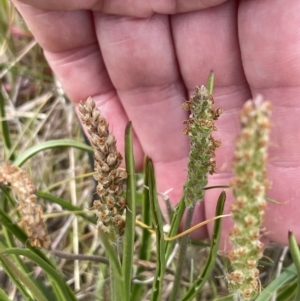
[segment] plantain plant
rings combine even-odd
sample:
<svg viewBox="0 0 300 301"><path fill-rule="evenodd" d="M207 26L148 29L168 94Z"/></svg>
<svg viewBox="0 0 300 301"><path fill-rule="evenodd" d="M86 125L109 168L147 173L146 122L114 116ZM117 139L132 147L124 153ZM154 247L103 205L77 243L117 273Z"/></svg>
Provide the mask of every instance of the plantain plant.
<svg viewBox="0 0 300 301"><path fill-rule="evenodd" d="M241 112L241 133L237 140L234 158L234 179L225 189L231 189L235 198L231 208L231 215L235 224L229 236L233 249L220 257L219 250L224 205L226 200L226 190L221 192L217 204L214 218L193 227L191 223L195 204L203 199L207 186L207 175L216 173L216 164L213 153L222 143L213 137L215 122L221 116L222 108L215 109L213 96L214 74L210 73L206 86L197 87L190 99L183 104L184 109L190 111L184 132L190 142L188 173L180 202L169 212L171 217L168 232L159 206L154 167L151 158L145 157L143 174L137 174L135 170L132 129L135 125L129 123L125 131L125 169L119 168L122 159L105 117L96 108L91 98L80 105L80 116L89 133L90 145L82 142L82 132L75 117L68 125L71 110L65 110L69 103L65 96L61 94L40 51L22 21L15 15L9 2L5 0L0 8L2 50L8 62L0 65L1 86L0 95L0 134L2 146L0 165L0 300L120 300L124 301L161 300L239 300L278 301L299 300L299 251L293 233L289 234L291 259L285 258L283 268L276 263L276 249L269 253L274 262L268 262L263 256L263 250L259 235L264 214L268 184L266 169L270 108L270 104L259 99L246 102ZM215 221L212 236L208 241L191 240L188 233L210 221ZM52 120L62 120L62 124L49 138L47 134L55 127ZM183 233L179 233L179 226L185 211L188 211ZM26 113L17 115L13 105L22 107ZM77 170L77 175L71 176L64 168ZM93 156L93 167L88 162L88 156ZM14 36L10 37L10 32L18 32L18 39ZM63 135L59 134L65 127L70 129ZM29 109L24 108L29 102L33 104ZM18 30L10 31L12 23ZM22 82L26 89L19 88Z"/></svg>

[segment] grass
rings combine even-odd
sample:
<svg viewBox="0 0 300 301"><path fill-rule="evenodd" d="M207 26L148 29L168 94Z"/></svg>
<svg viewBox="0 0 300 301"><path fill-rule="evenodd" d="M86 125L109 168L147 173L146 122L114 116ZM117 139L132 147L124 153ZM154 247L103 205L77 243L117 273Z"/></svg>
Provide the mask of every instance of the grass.
<svg viewBox="0 0 300 301"><path fill-rule="evenodd" d="M38 203L43 206L44 216L51 239L53 252L30 247L27 236L18 225L20 219L15 198L6 185L0 187L0 300L112 300L110 289L112 281L116 300L167 300L171 295L178 262L178 241L164 241L163 224L158 207L153 166L150 158L146 158L144 175L129 176L127 200L131 207L127 212L126 240L123 246L122 262L109 242L97 231L95 214L91 209L95 195L95 182L92 177L93 165L91 161L92 149L86 144L80 124L71 104L56 81L39 48L24 23L7 0L1 0L0 13L0 147L0 162L10 161L27 171L37 188ZM181 300L234 300L228 290L226 275L231 268L228 259L217 254L222 219L215 221L215 229L212 241L188 241L187 252L180 280ZM256 300L263 301L267 300L278 301L298 300L299 251L291 233L291 250L274 245L269 246L259 264L262 292ZM127 129L126 162L128 174L134 175L134 161L131 146L130 125ZM169 236L176 236L179 221L185 207L183 199L174 210ZM145 225L152 225L155 235L135 223L135 213ZM226 195L221 193L216 215L221 215ZM149 189L143 188L144 182Z"/></svg>

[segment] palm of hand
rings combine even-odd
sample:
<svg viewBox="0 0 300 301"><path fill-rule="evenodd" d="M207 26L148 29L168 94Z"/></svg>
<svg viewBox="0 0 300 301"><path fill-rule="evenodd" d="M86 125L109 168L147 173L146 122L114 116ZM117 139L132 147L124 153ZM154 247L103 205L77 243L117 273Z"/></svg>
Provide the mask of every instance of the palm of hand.
<svg viewBox="0 0 300 301"><path fill-rule="evenodd" d="M296 10L300 1L294 0L287 6L281 1L260 0L246 1L230 1L208 9L197 0L188 7L178 1L177 10L169 6L169 1L153 3L153 10L161 14L156 14L148 7L138 7L133 4L120 6L114 3L110 6L106 2L93 6L95 10L85 10L74 1L66 2L69 7L62 7L61 1L37 1L39 9L19 3L15 3L44 50L46 57L70 98L77 104L91 95L103 113L109 120L118 141L119 149L123 149L123 131L128 120L132 120L136 135L135 150L137 165L141 167L144 154L150 155L155 164L159 191L163 192L171 188L170 198L174 203L178 201L182 192L182 185L185 180L189 146L188 140L182 133L182 122L187 117L180 104L192 93L195 86L205 82L210 69L214 69L216 76L214 96L218 107L222 107L224 112L217 124L218 130L214 136L223 142L217 153L218 174L211 177L209 185L227 185L231 177L231 162L235 137L239 132L238 113L244 101L259 93L273 102L272 129L268 171L272 185L269 196L286 205L269 204L265 222L270 238L281 243L287 243L287 230L293 231L300 242L300 230L297 226L300 207L297 203L300 193L297 183L300 173L299 165L300 159L297 149L300 139L300 134L297 128L297 100L300 94L299 79L300 61L298 53L300 20ZM195 222L211 217L214 213L216 201L220 191L211 190L206 193L205 202L200 205L195 214ZM202 229L193 235L201 238L208 233ZM224 237L230 224L225 220Z"/></svg>

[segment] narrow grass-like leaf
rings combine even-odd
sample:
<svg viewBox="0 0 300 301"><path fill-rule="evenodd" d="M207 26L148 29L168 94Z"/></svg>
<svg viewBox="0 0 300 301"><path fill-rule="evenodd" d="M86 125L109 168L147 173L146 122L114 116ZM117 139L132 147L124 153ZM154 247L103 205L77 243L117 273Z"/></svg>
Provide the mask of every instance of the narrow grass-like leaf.
<svg viewBox="0 0 300 301"><path fill-rule="evenodd" d="M285 285L280 292L278 292L276 297L276 301L284 301L295 300L299 300L294 298L297 292L298 286L296 279L294 282L290 282Z"/></svg>
<svg viewBox="0 0 300 301"><path fill-rule="evenodd" d="M263 289L261 293L256 299L256 301L268 301L276 291L277 291L284 285L289 281L296 279L297 275L297 273L296 268L294 264L291 264L288 268L284 269L286 270L280 274L281 275L275 278L267 287Z"/></svg>
<svg viewBox="0 0 300 301"><path fill-rule="evenodd" d="M58 140L52 140L43 142L39 144L33 146L20 155L18 157L14 162L13 164L20 167L21 166L29 159L37 153L38 153L44 150L49 149L60 147L72 147L86 151L91 152L93 152L93 149L89 146L84 143L83 143L69 139L62 139Z"/></svg>
<svg viewBox="0 0 300 301"><path fill-rule="evenodd" d="M31 295L30 297L29 291L27 291L25 286L23 285L21 281L15 274L13 269L15 269L16 268L18 264L15 263L11 265L13 266L11 269L9 264L7 264L8 259L4 256L1 256L0 254L0 265L6 273L9 278L15 285L19 291L23 296L25 298L28 300L32 300Z"/></svg>
<svg viewBox="0 0 300 301"><path fill-rule="evenodd" d="M178 232L181 221L186 207L185 203L184 198L181 198L180 202L175 206L171 219L170 232L169 230L168 236L171 237L175 236ZM167 241L166 244L166 249L165 256L166 260L167 260L172 252L172 251L175 241Z"/></svg>
<svg viewBox="0 0 300 301"><path fill-rule="evenodd" d="M46 274L52 279L52 283L55 283L57 288L58 296L57 296L59 301L77 301L77 300L74 294L63 278L58 272L58 271L40 257L30 250L26 249L12 248L12 249L1 250L0 254L12 254L20 256L24 256L28 258L34 262L40 267L41 267Z"/></svg>
<svg viewBox="0 0 300 301"><path fill-rule="evenodd" d="M296 301L300 300L300 254L296 239L292 232L289 231L288 238L289 236L289 246L290 252L292 256L293 261L295 265L298 277L297 276L298 283L298 287L296 295L294 300Z"/></svg>
<svg viewBox="0 0 300 301"><path fill-rule="evenodd" d="M9 157L10 150L12 146L9 129L7 122L5 118L6 114L5 113L5 103L1 87L0 88L0 131L2 134L2 138L4 147L5 155L6 153L6 157L5 159L9 161L15 160L15 156L13 152Z"/></svg>
<svg viewBox="0 0 300 301"><path fill-rule="evenodd" d="M16 247L15 239L15 237L12 230L11 232L11 228L15 223L7 216L4 217L7 226L3 226L6 224L5 223L1 217L1 212L0 215L0 224L4 225L2 226L2 232L5 238L2 240L0 240L0 249L12 248ZM15 207L15 203L12 199L10 194L9 193L9 189L6 188L8 187L1 187L2 191L2 193L0 202L0 211L2 212L6 212L8 210L3 210L7 207L4 205L8 203L12 204L13 208ZM25 264L23 260L18 256L14 256L13 261L14 259L14 266L18 266L19 270L26 274L28 274L33 273L33 272L30 266ZM25 241L29 240L28 239L25 233L17 226L15 229L16 231L21 230L19 234L24 236ZM40 283L40 289L46 289L45 283L41 282ZM16 209L10 209L10 213L11 212ZM22 286L19 290L23 290ZM7 274L10 272L6 270ZM1 221L2 221L4 222L2 224ZM14 216L16 215L15 213Z"/></svg>
<svg viewBox="0 0 300 301"><path fill-rule="evenodd" d="M12 301L12 300L8 298L8 297L2 289L0 287L0 300L5 301Z"/></svg>
<svg viewBox="0 0 300 301"><path fill-rule="evenodd" d="M104 233L100 232L99 235L101 239L101 241L104 246L109 260L110 282L111 295L110 300L113 301L123 300L125 301L125 299L123 299L125 292L124 283L124 279L122 275L122 268L118 257L118 253L116 245L112 246L111 242Z"/></svg>
<svg viewBox="0 0 300 301"><path fill-rule="evenodd" d="M14 261L10 260L10 258L4 255L0 255L0 258L2 262L2 266L5 261L5 268L6 272L10 271L9 272L10 279L14 282L20 291L26 299L32 300L47 301L51 301L51 300L47 298L39 288L39 285L33 281L31 277L28 277L28 275L18 268ZM29 292L31 293L29 296Z"/></svg>
<svg viewBox="0 0 300 301"><path fill-rule="evenodd" d="M6 213L1 209L0 210L0 221L1 225L5 227L11 233L25 245L28 239L28 238L24 231L16 224L12 221Z"/></svg>
<svg viewBox="0 0 300 301"><path fill-rule="evenodd" d="M25 264L24 260L18 256L14 255L12 255L12 259L14 262L14 266L16 267L25 274L28 275L32 274L34 272L31 267L27 264ZM32 278L32 281L35 281L36 285L38 285L40 290L41 291L45 293L43 294L47 294L47 298L51 300L52 301L51 297L53 297L53 296L50 292L49 294L49 289L46 285L46 281L39 280ZM6 260L2 259L0 264L9 276L9 278L15 281L14 276L8 268L6 268L5 261ZM4 241L0 240L0 250L4 249L3 250L8 248ZM21 287L19 289L21 292L24 288L24 287L21 283ZM7 259L7 255L5 258ZM2 258L4 257L3 255Z"/></svg>
<svg viewBox="0 0 300 301"><path fill-rule="evenodd" d="M2 208L2 204L1 202L0 213L0 223L3 227L3 232L5 235L5 242L0 241L0 248L6 248L10 247L11 248L15 247L15 243L13 237L14 236L28 248L32 250L35 253L42 258L51 265L53 265L49 259L45 256L43 252L38 249L31 246L28 241L28 237L22 229L13 221L11 219ZM25 273L30 273L33 271L16 255L14 259L16 265ZM2 187L3 197L10 199L10 196L7 189L4 187ZM45 289L44 283L40 283L43 287L40 289Z"/></svg>
<svg viewBox="0 0 300 301"><path fill-rule="evenodd" d="M179 299L181 295L181 282L184 268L186 261L186 253L188 248L189 242L189 233L187 233L187 234L181 237L179 241L179 250L176 265L176 269L174 277L173 286L173 287L169 300L171 301L175 301ZM186 212L185 220L183 230L185 231L189 230L192 226L192 221L194 213L195 207L194 203L193 205L188 208Z"/></svg>
<svg viewBox="0 0 300 301"><path fill-rule="evenodd" d="M144 184L145 186L143 191L142 210L142 217L141 219L143 223L147 225L151 225L151 212L149 194L149 179L148 174L146 171L144 174ZM151 242L152 244L151 233L147 229L143 228L140 246L139 259L144 260L149 260L151 255ZM134 284L132 292L132 301L141 301L143 292L144 288L143 285L138 284ZM144 169L147 170L148 166L149 158L145 156L144 165ZM138 266L136 275L138 275L144 271L144 267Z"/></svg>
<svg viewBox="0 0 300 301"><path fill-rule="evenodd" d="M36 248L31 247L31 246L28 242L28 237L25 233L17 224L13 222L10 218L4 211L0 209L0 223L10 231L17 239L38 256L41 258L54 268L56 268L50 260L46 257L42 251Z"/></svg>
<svg viewBox="0 0 300 301"><path fill-rule="evenodd" d="M143 191L142 212L142 222L147 225L151 225L151 212L149 194L149 180L148 175L146 172L144 175L144 183L146 187L145 186ZM151 242L152 244L151 234L147 229L143 229L142 234L142 236L140 254L139 258L143 260L147 260L150 259L151 253ZM148 157L145 158L145 164L143 165L147 166L148 164Z"/></svg>
<svg viewBox="0 0 300 301"><path fill-rule="evenodd" d="M212 94L213 93L214 83L214 74L213 70L211 70L208 78L206 87L208 91L209 94Z"/></svg>
<svg viewBox="0 0 300 301"><path fill-rule="evenodd" d="M8 231L13 235L22 243L34 253L39 257L42 259L55 269L57 268L53 265L53 264L44 254L40 249L35 248L30 245L28 241L28 237L22 229L13 221L10 218L1 208L0 210L0 223L6 228L4 229ZM17 261L19 266L23 271L27 271L27 269L22 262L21 263L19 258L16 258L16 263ZM51 281L53 285L53 290L56 291L56 285L51 279Z"/></svg>
<svg viewBox="0 0 300 301"><path fill-rule="evenodd" d="M127 126L125 132L125 158L127 177L127 183L126 200L127 204L126 213L126 218L125 237L123 251L123 259L122 263L125 292L124 300L130 301L132 272L133 265L134 245L135 229L136 207L136 178L134 158L133 149L132 130L132 126L131 121Z"/></svg>
<svg viewBox="0 0 300 301"><path fill-rule="evenodd" d="M37 191L36 195L40 198L47 200L53 203L59 204L63 208L70 211L81 211L82 209L78 207L73 205L69 202L64 200L64 199L57 197L51 194L40 191ZM79 213L78 215L85 219L87 221L93 224L96 224L96 219L83 213Z"/></svg>
<svg viewBox="0 0 300 301"><path fill-rule="evenodd" d="M222 219L217 219L215 222L212 236L212 240L209 255L205 266L196 281L192 284L187 292L181 300L182 301L189 301L193 300L200 291L204 285L211 273L214 267L218 252L221 235ZM217 216L222 215L226 198L226 193L223 191L220 195L218 201L215 215Z"/></svg>
<svg viewBox="0 0 300 301"><path fill-rule="evenodd" d="M157 192L156 185L154 169L153 164L151 158L149 160L146 172L148 173L149 183L149 195L151 212L152 218L153 228L155 229L156 237L156 265L157 263L156 270L154 280L152 288L151 301L161 300L162 288L162 284L166 266L165 259L165 245L163 227L162 218L157 196Z"/></svg>
<svg viewBox="0 0 300 301"><path fill-rule="evenodd" d="M117 281L123 281L122 276L122 268L115 250L108 239L106 235L100 232L99 231L99 235L104 246L107 254L109 258L109 261L113 268L117 277Z"/></svg>
<svg viewBox="0 0 300 301"><path fill-rule="evenodd" d="M234 296L232 294L224 297L216 298L212 301L233 301L234 300Z"/></svg>

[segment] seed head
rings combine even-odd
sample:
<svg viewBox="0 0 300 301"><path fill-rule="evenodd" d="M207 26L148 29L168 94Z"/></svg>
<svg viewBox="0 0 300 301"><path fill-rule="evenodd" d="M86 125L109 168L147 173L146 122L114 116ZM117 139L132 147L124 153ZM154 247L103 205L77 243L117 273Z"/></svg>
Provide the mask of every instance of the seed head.
<svg viewBox="0 0 300 301"><path fill-rule="evenodd" d="M116 141L114 135L110 132L107 120L96 107L92 98L88 98L86 102L79 105L80 118L81 118L83 124L85 124L90 136L90 141L94 151L94 168L97 173L93 176L98 182L96 190L97 194L101 197L99 201L95 201L93 206L97 211L98 224L97 225L99 230L106 234L112 242L116 242L117 238L123 234L125 225L124 220L120 219L126 206L126 202L122 195L125 189L125 183L127 176L127 174L125 170L119 168L123 158L116 148Z"/></svg>

